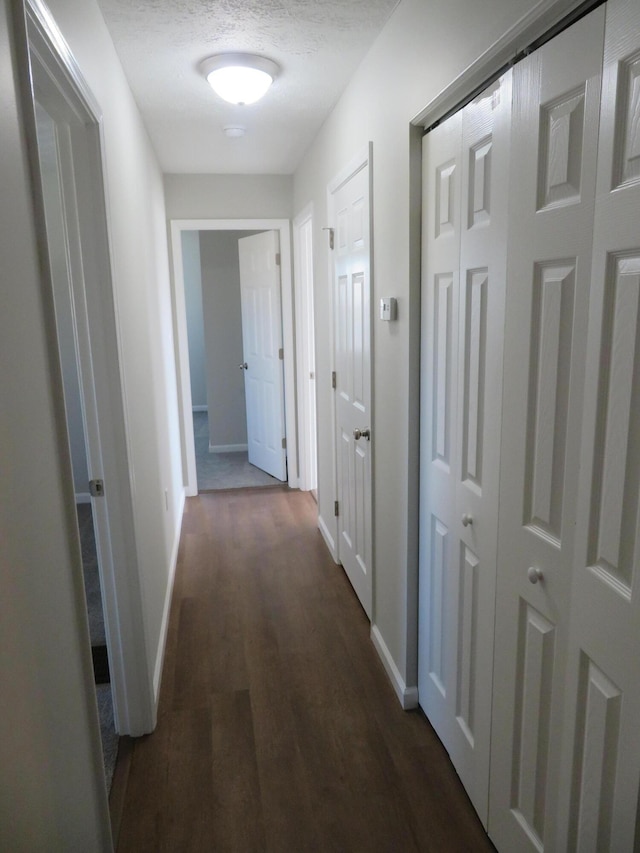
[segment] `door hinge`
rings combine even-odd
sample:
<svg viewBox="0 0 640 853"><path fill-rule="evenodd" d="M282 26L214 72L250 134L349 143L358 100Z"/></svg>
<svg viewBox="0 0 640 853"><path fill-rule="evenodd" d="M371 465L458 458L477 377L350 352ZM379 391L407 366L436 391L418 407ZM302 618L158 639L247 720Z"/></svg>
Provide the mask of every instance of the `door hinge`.
<svg viewBox="0 0 640 853"><path fill-rule="evenodd" d="M282 449L286 449L287 444L286 440L286 436L285 438L282 438Z"/></svg>
<svg viewBox="0 0 640 853"><path fill-rule="evenodd" d="M336 389L337 385L337 378L336 371L332 371L331 378L331 384L333 389Z"/></svg>
<svg viewBox="0 0 640 853"><path fill-rule="evenodd" d="M277 253L275 257L275 262L277 266L280 266L281 262L281 254L279 253Z"/></svg>
<svg viewBox="0 0 640 853"><path fill-rule="evenodd" d="M104 481L101 479L94 479L89 482L89 489L91 497L100 497L104 496Z"/></svg>
<svg viewBox="0 0 640 853"><path fill-rule="evenodd" d="M279 361L284 359L284 352L283 348L280 348L278 352Z"/></svg>
<svg viewBox="0 0 640 853"><path fill-rule="evenodd" d="M335 517L338 517L339 515L339 502L336 500L334 503L334 513Z"/></svg>
<svg viewBox="0 0 640 853"><path fill-rule="evenodd" d="M334 236L335 232L334 228L330 227L324 227L326 228L321 229L329 232L329 246L332 251L334 248Z"/></svg>

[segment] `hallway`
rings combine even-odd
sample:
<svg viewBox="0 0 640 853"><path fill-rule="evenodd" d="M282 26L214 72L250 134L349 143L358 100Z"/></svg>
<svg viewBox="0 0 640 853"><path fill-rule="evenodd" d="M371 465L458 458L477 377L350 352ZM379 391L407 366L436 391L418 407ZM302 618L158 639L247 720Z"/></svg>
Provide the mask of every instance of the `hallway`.
<svg viewBox="0 0 640 853"><path fill-rule="evenodd" d="M135 742L118 846L119 853L153 851L368 851L478 851L493 850L441 745L421 712L402 712L369 637L369 625L342 570L333 563L317 529L315 504L309 494L278 488L204 494L188 500L183 523L156 732Z"/></svg>

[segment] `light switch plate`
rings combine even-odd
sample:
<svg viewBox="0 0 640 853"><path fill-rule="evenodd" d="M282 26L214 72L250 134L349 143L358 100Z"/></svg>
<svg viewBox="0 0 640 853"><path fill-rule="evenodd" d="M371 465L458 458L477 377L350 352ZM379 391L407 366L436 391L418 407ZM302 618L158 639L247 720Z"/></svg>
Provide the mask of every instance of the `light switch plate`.
<svg viewBox="0 0 640 853"><path fill-rule="evenodd" d="M380 299L380 319L386 321L394 321L397 317L397 300L393 297L384 297Z"/></svg>

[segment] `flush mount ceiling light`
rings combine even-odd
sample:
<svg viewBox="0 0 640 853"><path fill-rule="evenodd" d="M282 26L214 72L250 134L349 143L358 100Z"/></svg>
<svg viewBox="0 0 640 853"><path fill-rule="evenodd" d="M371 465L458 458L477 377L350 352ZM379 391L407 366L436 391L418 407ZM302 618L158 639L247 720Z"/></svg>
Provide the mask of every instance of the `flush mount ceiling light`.
<svg viewBox="0 0 640 853"><path fill-rule="evenodd" d="M227 102L239 105L252 104L262 98L277 75L280 67L274 62L261 56L242 53L217 54L200 62L200 69L216 93Z"/></svg>

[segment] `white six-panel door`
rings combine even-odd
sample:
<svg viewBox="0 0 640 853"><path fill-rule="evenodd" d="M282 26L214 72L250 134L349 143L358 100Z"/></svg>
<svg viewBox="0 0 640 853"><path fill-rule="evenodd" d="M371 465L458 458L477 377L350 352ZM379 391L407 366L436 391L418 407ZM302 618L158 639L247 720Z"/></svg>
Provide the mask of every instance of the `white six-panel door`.
<svg viewBox="0 0 640 853"><path fill-rule="evenodd" d="M284 385L282 351L282 324L280 291L279 236L277 231L268 231L238 240L239 253L241 296L245 386L249 462L282 481L287 479L285 436Z"/></svg>
<svg viewBox="0 0 640 853"><path fill-rule="evenodd" d="M420 635L420 702L446 747L483 823L487 822L490 744L499 467L502 355L505 277L511 76L509 72L452 119L425 137L423 178L426 182L424 225L424 316L422 453L420 582L422 619Z"/></svg>
<svg viewBox="0 0 640 853"><path fill-rule="evenodd" d="M489 788L489 834L500 851L627 851L640 843L637 815L640 783L640 605L638 588L640 567L640 7L635 0L610 0L514 68L510 153L503 177L509 193L508 228L486 235L497 253L508 252L503 373L488 366L491 353L499 359L500 318L492 329L489 303L485 345L474 331L472 281L497 259L466 252L476 231L468 226L479 207L469 201L480 184L469 171L484 142L465 138L469 106L427 136L424 149L423 340L419 687L421 703L446 746L480 816L485 818L483 793ZM490 445L469 444L471 412L483 412L483 357L486 375L503 385L501 448L491 470L500 470L499 496L482 482L480 494L470 494L472 463L486 454ZM499 512L497 561L479 535L483 518L497 518ZM495 620L482 634L481 621L493 618L493 603L475 597L497 565ZM494 129L489 166L492 177L499 166ZM487 707L486 693L493 695L489 719L483 722L478 709ZM466 709L473 709L473 728L467 725ZM479 745L491 741L490 760Z"/></svg>
<svg viewBox="0 0 640 853"><path fill-rule="evenodd" d="M494 730L500 733L492 742L490 832L500 850L541 850L556 836L561 727L578 483L579 442L582 414L586 323L588 314L604 12L601 7L514 68L514 101L512 123L512 180L518 185L511 198L505 350L502 459L501 466L498 581L496 611Z"/></svg>
<svg viewBox="0 0 640 853"><path fill-rule="evenodd" d="M366 159L358 169L331 191L332 219L335 223L333 256L334 266L334 318L336 384L335 393L338 518L338 557L367 615L371 619L372 595L371 456L370 273L369 165Z"/></svg>
<svg viewBox="0 0 640 853"><path fill-rule="evenodd" d="M639 499L640 493L640 4L635 0L609 3L605 42L589 326L587 338L585 395L575 549L573 565L560 791L560 819L557 849L576 851L636 851L640 842L637 814L640 779L640 547Z"/></svg>

